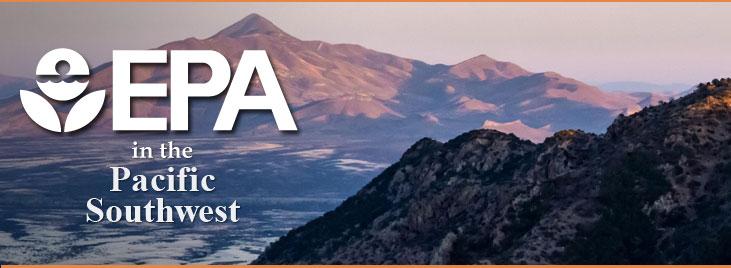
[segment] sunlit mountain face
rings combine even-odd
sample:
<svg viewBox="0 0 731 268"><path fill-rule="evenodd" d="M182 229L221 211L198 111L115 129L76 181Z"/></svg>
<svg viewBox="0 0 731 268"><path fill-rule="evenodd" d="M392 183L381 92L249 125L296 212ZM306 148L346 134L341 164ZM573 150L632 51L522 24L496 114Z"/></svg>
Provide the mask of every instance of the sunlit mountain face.
<svg viewBox="0 0 731 268"><path fill-rule="evenodd" d="M480 55L454 65L432 65L416 60L371 50L355 44L331 44L326 42L301 40L288 34L263 17L253 14L205 39L190 38L165 44L157 48L167 50L213 50L223 54L235 69L244 50L258 49L267 51L302 134L331 134L363 137L400 135L415 139L425 136L446 138L467 130L492 125L485 123L494 122L500 124L520 120L525 126L514 131L517 136L539 140L556 130L571 128L603 133L613 117L621 113L631 114L652 101L644 98L621 92L604 92L597 88L553 72L534 73L515 64ZM45 135L25 116L17 99L9 99L0 104L0 112L8 116L1 119L0 134L7 136ZM221 97L209 99L194 100L191 115L192 128L197 135L208 135L219 110L222 101ZM277 131L270 114L243 113L237 125L237 132L271 137ZM137 65L133 70L132 76L135 82L168 83L170 74L168 65ZM136 116L169 116L169 101L164 98L135 99L133 110ZM91 90L112 88L112 64L104 64L94 69L90 84ZM111 95L108 91L106 111L83 135L111 135ZM191 80L205 82L210 76L210 69L199 66L192 71ZM251 94L261 94L256 81L252 85ZM536 137L535 133L547 133Z"/></svg>

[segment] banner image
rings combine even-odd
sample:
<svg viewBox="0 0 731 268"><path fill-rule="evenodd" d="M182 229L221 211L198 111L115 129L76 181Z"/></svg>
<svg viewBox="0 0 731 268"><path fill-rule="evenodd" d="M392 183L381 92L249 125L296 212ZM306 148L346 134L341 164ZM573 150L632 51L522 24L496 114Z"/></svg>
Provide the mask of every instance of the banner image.
<svg viewBox="0 0 731 268"><path fill-rule="evenodd" d="M263 265L419 265L731 265L731 33L727 19L731 3L531 2L285 2L186 2L176 3L130 2L0 3L0 265L31 267L50 265Z"/></svg>

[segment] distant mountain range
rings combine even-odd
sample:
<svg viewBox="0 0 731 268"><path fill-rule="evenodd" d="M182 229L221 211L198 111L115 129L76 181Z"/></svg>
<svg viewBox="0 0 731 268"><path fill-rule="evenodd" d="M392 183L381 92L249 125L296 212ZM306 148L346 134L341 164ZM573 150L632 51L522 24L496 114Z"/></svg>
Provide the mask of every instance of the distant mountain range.
<svg viewBox="0 0 731 268"><path fill-rule="evenodd" d="M598 84L597 86L604 90L612 91L635 92L661 92L670 94L674 93L677 94L682 92L686 92L686 93L694 87L694 85L679 83L663 84L659 84L635 81L619 81L615 82L610 82Z"/></svg>
<svg viewBox="0 0 731 268"><path fill-rule="evenodd" d="M624 82L619 82L603 83L598 85L601 89L609 91L622 92L636 98L638 104L644 107L651 105L656 105L662 101L667 101L671 99L681 97L693 91L694 86L690 85L677 83L669 84L657 84L642 82L626 81Z"/></svg>
<svg viewBox="0 0 731 268"><path fill-rule="evenodd" d="M0 100L8 98L14 96L18 95L19 90L24 89L30 89L36 87L34 80L20 77L8 76L0 74Z"/></svg>
<svg viewBox="0 0 731 268"><path fill-rule="evenodd" d="M401 135L415 139L422 136L446 138L470 129L511 125L517 135L539 142L555 130L576 128L602 133L616 115L634 113L653 101L621 92L604 92L595 87L553 72L533 73L513 63L495 60L483 54L454 65L432 65L350 44L332 44L320 41L304 41L288 34L263 17L253 14L205 39L190 38L165 44L157 48L171 50L202 49L219 51L235 66L244 50L262 49L268 52L288 101L294 113L301 134L330 134L363 136L367 137ZM0 102L0 113L6 115L0 122L0 135L37 135L45 132L33 124L23 112L18 98ZM193 100L191 127L201 133L210 133L221 103L221 97L213 100ZM259 135L270 135L276 130L271 115L266 113L242 113L236 130ZM148 98L137 101L132 107L136 116L166 117L169 110L167 99ZM136 66L133 71L136 82L169 82L168 66ZM106 110L85 133L111 135L111 95L108 91ZM90 84L91 90L111 88L111 64L103 64L93 71ZM211 75L206 68L193 69L192 81L204 81ZM61 118L69 108L60 104Z"/></svg>
<svg viewBox="0 0 731 268"><path fill-rule="evenodd" d="M400 159L336 209L290 232L269 247L254 264L727 264L731 263L731 112L731 79L720 79L704 85L688 96L645 109L630 116L619 116L602 136L575 130L560 131L538 145L494 130L476 130L465 133L445 143L426 138L413 145Z"/></svg>

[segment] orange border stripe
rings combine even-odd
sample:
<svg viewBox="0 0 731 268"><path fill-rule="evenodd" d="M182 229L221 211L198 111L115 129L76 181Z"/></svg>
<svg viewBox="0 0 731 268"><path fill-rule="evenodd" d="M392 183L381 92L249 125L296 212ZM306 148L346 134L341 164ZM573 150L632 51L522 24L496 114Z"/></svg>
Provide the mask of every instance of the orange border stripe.
<svg viewBox="0 0 731 268"><path fill-rule="evenodd" d="M731 2L731 0L697 0L693 1L685 0L501 0L412 0L366 0L362 1L344 0L0 0L0 3L52 3L89 2L112 2L119 3L152 2L261 2L278 2L282 3L286 2L297 3L307 2L316 3L339 2L375 2L382 3L386 2L397 3L439 2L468 3L486 2L505 3L544 3L548 2L561 3L714 3Z"/></svg>

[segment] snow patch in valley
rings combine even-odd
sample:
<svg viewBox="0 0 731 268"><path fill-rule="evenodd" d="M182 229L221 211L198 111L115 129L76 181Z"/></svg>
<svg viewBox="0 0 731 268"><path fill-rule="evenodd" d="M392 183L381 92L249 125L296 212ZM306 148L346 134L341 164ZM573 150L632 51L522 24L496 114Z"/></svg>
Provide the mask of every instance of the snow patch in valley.
<svg viewBox="0 0 731 268"><path fill-rule="evenodd" d="M324 159L329 157L333 155L335 152L335 150L326 148L327 149L316 149L299 151L287 153L286 153L282 155L289 156L295 156L310 160L320 159Z"/></svg>
<svg viewBox="0 0 731 268"><path fill-rule="evenodd" d="M370 161L355 159L336 159L335 162L335 166L340 169L345 171L354 172L363 172L374 171L382 169L388 166L387 164L370 162Z"/></svg>

